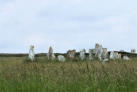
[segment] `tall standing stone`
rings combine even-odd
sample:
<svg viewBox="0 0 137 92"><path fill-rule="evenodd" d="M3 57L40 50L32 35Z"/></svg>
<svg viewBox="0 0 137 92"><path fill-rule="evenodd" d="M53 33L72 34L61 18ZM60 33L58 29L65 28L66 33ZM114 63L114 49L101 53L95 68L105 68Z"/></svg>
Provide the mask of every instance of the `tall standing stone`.
<svg viewBox="0 0 137 92"><path fill-rule="evenodd" d="M29 55L29 59L32 61L36 60L35 59L35 54L34 49L34 45L32 45L30 46Z"/></svg>
<svg viewBox="0 0 137 92"><path fill-rule="evenodd" d="M49 50L49 51L47 55L48 56L48 60L54 60L55 58L55 54L53 53L53 49L50 45Z"/></svg>

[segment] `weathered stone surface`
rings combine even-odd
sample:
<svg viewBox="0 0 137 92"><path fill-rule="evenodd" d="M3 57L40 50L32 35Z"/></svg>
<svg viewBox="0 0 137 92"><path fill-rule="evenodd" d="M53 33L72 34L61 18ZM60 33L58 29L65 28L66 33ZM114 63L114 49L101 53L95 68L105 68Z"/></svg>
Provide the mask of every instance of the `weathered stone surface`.
<svg viewBox="0 0 137 92"><path fill-rule="evenodd" d="M31 45L30 48L29 52L29 56L28 56L31 61L34 61L35 59L35 54L34 49L34 45Z"/></svg>
<svg viewBox="0 0 137 92"><path fill-rule="evenodd" d="M67 61L66 60L64 56L63 55L59 55L58 57L58 61L63 62Z"/></svg>
<svg viewBox="0 0 137 92"><path fill-rule="evenodd" d="M84 49L80 51L80 56L79 56L81 60L83 60L87 57L85 56L86 50Z"/></svg>
<svg viewBox="0 0 137 92"><path fill-rule="evenodd" d="M121 59L121 54L120 54L117 52L111 51L110 55L110 59L114 60L117 59Z"/></svg>
<svg viewBox="0 0 137 92"><path fill-rule="evenodd" d="M100 60L102 60L102 56L101 58L103 52L102 45L99 45L98 42L95 46L95 57L96 57Z"/></svg>
<svg viewBox="0 0 137 92"><path fill-rule="evenodd" d="M103 60L107 59L108 55L108 53L107 48L102 48L103 50L102 54L102 58Z"/></svg>
<svg viewBox="0 0 137 92"><path fill-rule="evenodd" d="M136 49L131 49L131 53L136 53Z"/></svg>
<svg viewBox="0 0 137 92"><path fill-rule="evenodd" d="M76 54L76 50L75 49L73 50L68 50L67 53L67 58L72 59L74 59Z"/></svg>
<svg viewBox="0 0 137 92"><path fill-rule="evenodd" d="M101 45L97 43L95 46L95 57L96 57L101 61L106 61L106 60L108 56L107 48L103 48L102 45Z"/></svg>
<svg viewBox="0 0 137 92"><path fill-rule="evenodd" d="M110 54L109 58L114 60L115 58L114 51L111 51Z"/></svg>
<svg viewBox="0 0 137 92"><path fill-rule="evenodd" d="M50 60L54 60L55 58L55 56L53 52L53 49L50 45L49 50L49 51L47 55L49 61Z"/></svg>
<svg viewBox="0 0 137 92"><path fill-rule="evenodd" d="M89 49L89 60L93 60L94 58L95 53L95 49Z"/></svg>
<svg viewBox="0 0 137 92"><path fill-rule="evenodd" d="M128 61L131 59L127 56L123 56L123 60Z"/></svg>

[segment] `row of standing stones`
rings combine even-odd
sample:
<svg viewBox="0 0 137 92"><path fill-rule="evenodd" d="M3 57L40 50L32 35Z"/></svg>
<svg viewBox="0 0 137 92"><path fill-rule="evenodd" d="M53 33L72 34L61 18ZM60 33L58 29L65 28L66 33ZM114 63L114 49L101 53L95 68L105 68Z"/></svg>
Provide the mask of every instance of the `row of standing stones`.
<svg viewBox="0 0 137 92"><path fill-rule="evenodd" d="M97 43L96 42L95 47L94 49L89 49L88 56L88 60L93 61L91 60L98 59L99 61L103 61L105 62L111 60L122 59L126 61L128 61L130 58L127 56L122 56L120 53L112 51L109 53L108 54L107 48L103 48L103 46ZM66 54L66 56L60 55L59 55L56 57L54 53L53 54L53 49L51 46L49 49L49 53L48 51L47 56L48 60L52 61L57 58L57 60L63 62L67 61L66 60L66 58L70 59L72 60L76 58L76 52L75 48L74 50L68 50ZM32 45L31 44L29 52L29 56L28 56L31 61L35 61L35 59L34 46ZM79 54L78 58L83 61L87 58L86 51L87 50L83 49L79 52ZM132 48L131 53L136 53L136 51L137 50L133 49ZM124 52L122 49L121 52Z"/></svg>

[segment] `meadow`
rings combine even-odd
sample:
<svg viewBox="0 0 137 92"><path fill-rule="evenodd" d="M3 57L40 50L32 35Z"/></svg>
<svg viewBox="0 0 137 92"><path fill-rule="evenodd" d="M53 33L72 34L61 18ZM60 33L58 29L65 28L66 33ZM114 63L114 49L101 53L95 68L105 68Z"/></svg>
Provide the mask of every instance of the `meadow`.
<svg viewBox="0 0 137 92"><path fill-rule="evenodd" d="M126 61L118 60L106 62L107 63L96 61L98 60L92 61L87 61L89 60L84 61L80 61L76 60L72 61L68 60L65 62L52 61L48 61L45 57L37 57L37 62L27 62L28 60L24 57L0 57L0 92L137 92L137 58L134 58L129 61Z"/></svg>

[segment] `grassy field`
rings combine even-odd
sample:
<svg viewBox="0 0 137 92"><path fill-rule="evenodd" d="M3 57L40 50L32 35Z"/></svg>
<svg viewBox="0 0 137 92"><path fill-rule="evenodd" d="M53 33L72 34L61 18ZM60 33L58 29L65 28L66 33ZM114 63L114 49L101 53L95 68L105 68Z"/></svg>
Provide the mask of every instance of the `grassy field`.
<svg viewBox="0 0 137 92"><path fill-rule="evenodd" d="M0 92L137 92L137 59L133 59L127 62L128 61L123 61L119 60L115 61L111 61L106 63L95 61L68 61L63 63L59 62L49 62L45 59L47 58L41 57L37 58L37 62L29 63L30 62L25 62L25 57L0 57Z"/></svg>

